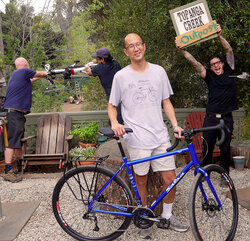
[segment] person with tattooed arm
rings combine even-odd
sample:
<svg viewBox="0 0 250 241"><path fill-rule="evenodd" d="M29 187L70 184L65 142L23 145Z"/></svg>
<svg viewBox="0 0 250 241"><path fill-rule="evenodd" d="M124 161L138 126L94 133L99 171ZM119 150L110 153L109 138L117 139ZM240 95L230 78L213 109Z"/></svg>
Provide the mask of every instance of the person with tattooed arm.
<svg viewBox="0 0 250 241"><path fill-rule="evenodd" d="M212 126L219 123L220 119L224 119L227 129L225 142L220 147L221 156L220 159L220 166L224 168L229 174L230 156L230 146L233 127L233 122L232 111L237 110L238 106L236 95L235 79L229 76L235 75L234 74L235 65L233 51L230 45L225 38L222 37L221 32L221 28L219 24L217 24L217 35L220 42L226 53L226 59L225 64L219 55L214 55L209 58L209 63L210 67L206 68L199 62L188 52L185 50L180 48L180 44L176 39L175 43L177 48L182 52L184 56L193 66L206 83L209 91L208 98L208 102L206 108L206 114L203 127ZM216 131L203 132L205 141L203 147L203 158L204 156L203 164L204 166L212 163L212 156L214 147L219 133ZM222 187L223 183L221 183Z"/></svg>

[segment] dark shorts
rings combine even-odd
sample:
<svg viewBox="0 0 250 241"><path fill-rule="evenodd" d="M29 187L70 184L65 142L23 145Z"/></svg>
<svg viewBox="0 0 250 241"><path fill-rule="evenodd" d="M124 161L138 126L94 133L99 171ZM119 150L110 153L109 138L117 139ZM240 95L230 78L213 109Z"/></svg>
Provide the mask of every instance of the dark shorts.
<svg viewBox="0 0 250 241"><path fill-rule="evenodd" d="M23 113L21 112L9 112L7 115L7 127L8 143L8 147L11 148L16 149L20 149L21 147L21 140L24 136L25 129L25 125L26 119Z"/></svg>

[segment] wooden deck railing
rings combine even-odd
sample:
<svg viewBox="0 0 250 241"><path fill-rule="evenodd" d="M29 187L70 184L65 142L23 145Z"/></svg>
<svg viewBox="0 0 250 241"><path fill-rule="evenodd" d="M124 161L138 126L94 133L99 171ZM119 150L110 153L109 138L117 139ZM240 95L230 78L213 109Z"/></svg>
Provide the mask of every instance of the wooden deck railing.
<svg viewBox="0 0 250 241"><path fill-rule="evenodd" d="M75 124L82 123L80 122L87 121L85 122L97 121L98 122L100 126L108 126L108 118L107 111L80 111L78 112L64 112L65 115L68 115L72 117L72 123ZM36 126L37 120L41 115L45 115L50 113L32 113L26 116L27 121L26 122L26 127L25 136L34 135L36 132ZM234 122L234 132L235 140L240 141L241 133L241 120L245 115L245 111L242 109L233 112ZM184 128L185 128L185 123L187 115L192 112L200 111L205 112L205 109L203 108L187 109L189 108L178 108L180 109L175 109L176 115L178 122L178 124ZM172 128L170 123L164 113L164 119L166 124L169 128L170 135L172 138ZM147 116L144 117L147 118Z"/></svg>

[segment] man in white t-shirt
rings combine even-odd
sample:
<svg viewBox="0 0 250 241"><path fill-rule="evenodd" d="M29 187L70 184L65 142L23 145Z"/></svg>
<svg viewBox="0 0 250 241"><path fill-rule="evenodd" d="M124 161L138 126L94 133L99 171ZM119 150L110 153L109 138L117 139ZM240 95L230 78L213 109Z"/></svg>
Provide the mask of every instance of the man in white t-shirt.
<svg viewBox="0 0 250 241"><path fill-rule="evenodd" d="M144 42L138 34L130 33L124 38L124 53L131 59L131 64L116 73L114 77L111 93L108 106L108 113L111 123L111 127L117 137L125 135L125 126L132 129L134 133L123 136L131 159L133 160L150 156L166 152L166 149L171 146L167 128L163 120L162 110L162 106L173 127L174 131L180 133L175 136L179 138L182 128L178 126L174 109L169 98L173 93L168 77L165 71L161 66L149 63L145 59L145 53L146 47ZM173 181L176 176L175 171L175 162L172 156L134 165L135 179L143 206L147 206L147 190L146 186L150 164L154 172L160 171L163 179L165 188ZM188 226L180 221L172 215L172 207L175 196L175 188L164 199L162 217L170 221L170 228L180 232L188 231ZM121 102L122 110L122 114L124 121L124 125L119 124L117 120L117 113L116 108ZM158 228L167 228L167 222L158 223ZM144 229L143 233L146 239L151 235L151 230L147 233Z"/></svg>

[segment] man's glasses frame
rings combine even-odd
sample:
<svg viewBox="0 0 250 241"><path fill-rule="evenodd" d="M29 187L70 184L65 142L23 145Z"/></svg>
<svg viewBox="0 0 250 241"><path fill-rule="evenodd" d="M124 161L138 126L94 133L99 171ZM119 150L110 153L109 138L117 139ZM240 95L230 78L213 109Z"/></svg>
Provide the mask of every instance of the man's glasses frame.
<svg viewBox="0 0 250 241"><path fill-rule="evenodd" d="M144 44L144 42L138 42L134 44L131 44L124 48L127 50L133 51L135 48L135 47L138 48L142 48Z"/></svg>
<svg viewBox="0 0 250 241"><path fill-rule="evenodd" d="M221 64L223 62L220 60L214 63L211 63L210 66L212 67L218 64Z"/></svg>

